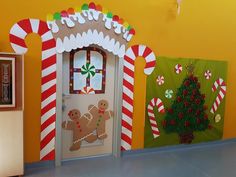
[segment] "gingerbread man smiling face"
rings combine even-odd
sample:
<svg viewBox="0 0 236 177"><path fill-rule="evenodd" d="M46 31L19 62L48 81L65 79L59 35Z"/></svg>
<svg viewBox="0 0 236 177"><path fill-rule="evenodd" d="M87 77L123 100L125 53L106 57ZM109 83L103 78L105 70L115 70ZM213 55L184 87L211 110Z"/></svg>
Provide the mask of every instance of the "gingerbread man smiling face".
<svg viewBox="0 0 236 177"><path fill-rule="evenodd" d="M98 103L99 113L104 114L106 109L108 108L108 102L105 100L100 100Z"/></svg>
<svg viewBox="0 0 236 177"><path fill-rule="evenodd" d="M74 109L70 111L69 111L68 115L71 120L73 121L80 118L81 116L81 114L79 110L75 109Z"/></svg>

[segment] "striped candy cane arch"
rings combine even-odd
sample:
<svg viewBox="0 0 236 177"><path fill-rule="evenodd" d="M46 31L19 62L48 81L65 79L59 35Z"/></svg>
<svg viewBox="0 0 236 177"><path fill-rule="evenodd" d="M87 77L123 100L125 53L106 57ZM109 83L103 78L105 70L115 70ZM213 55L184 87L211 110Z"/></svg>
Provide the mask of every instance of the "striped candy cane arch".
<svg viewBox="0 0 236 177"><path fill-rule="evenodd" d="M38 34L41 38L42 42L42 73L41 88L41 125L40 148L40 160L54 160L55 156L55 131L56 109L56 52L55 48L56 44L51 32L48 28L46 22L36 19L25 19L20 21L13 26L10 31L10 42L12 47L16 53L25 54L27 51L27 47L25 41L26 36L29 34L34 33Z"/></svg>
<svg viewBox="0 0 236 177"><path fill-rule="evenodd" d="M127 49L126 53L124 57L124 68L123 89L123 94L122 113L122 117L121 144L121 150L129 150L131 149L132 141L132 132L133 110L133 103L134 83L134 69L135 59L138 57L142 57L146 60L146 65L144 69L144 73L147 75L151 74L155 68L156 62L156 57L153 51L148 47L144 45L134 45Z"/></svg>

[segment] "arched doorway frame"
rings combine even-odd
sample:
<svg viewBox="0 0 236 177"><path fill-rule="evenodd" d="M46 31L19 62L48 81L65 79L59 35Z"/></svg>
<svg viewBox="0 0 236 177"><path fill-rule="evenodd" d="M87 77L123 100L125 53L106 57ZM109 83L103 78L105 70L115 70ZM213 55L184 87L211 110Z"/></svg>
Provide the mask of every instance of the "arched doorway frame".
<svg viewBox="0 0 236 177"><path fill-rule="evenodd" d="M119 105L120 109L122 106L123 115L119 115L122 119L122 123L116 125L122 125L122 138L119 133L117 136L119 142L121 138L122 150L130 150L132 142L132 120L133 108L134 64L135 59L139 56L144 57L146 61L146 65L144 70L145 74L151 74L155 66L155 61L156 59L154 53L147 47L143 45L136 45L131 47L126 51L126 46L136 32L127 23L121 24L122 20L117 16L115 14L111 20L112 13L104 14L101 10L101 6L90 3L89 5L85 4L81 7L82 11L75 12L71 7L66 11L62 11L61 13L55 13L58 19L58 14L60 15L60 19L51 20L53 16L48 16L50 20L46 22L36 19L24 19L12 26L10 33L10 41L12 47L16 53L23 54L27 52L27 47L25 43L25 39L28 34L33 33L40 35L42 42L42 83L41 87L42 89L41 96L42 94L41 107L41 125L40 160L54 160L55 156L56 110L60 106L56 104L56 99L61 96L56 96L57 92L56 89L58 86L56 73L60 56L62 52L70 50L74 48L78 41L72 39L76 42L72 45L62 46L61 44L62 40L53 35L53 31L56 29L55 26L57 25L56 20L60 20L63 25L67 25L69 30L74 23L72 19L76 20L80 23L83 23L80 18L86 18L90 21L94 20L97 21L100 14L103 14L103 22L106 28L105 31L115 28L115 33L119 33L126 41L120 49L116 47L122 44L114 41L116 40L110 40L111 44L115 44L112 48L110 44L102 42L92 35L100 35L100 33L94 31L88 30L89 37L83 33L80 37L87 37L83 44L78 47L85 47L95 43L120 57L117 71L122 71L118 73L119 78L123 79L127 83L128 89L123 86L123 93L127 92L125 97L124 94L118 94ZM124 110L127 106L131 108L128 117L124 115ZM122 93L122 84L116 88ZM111 39L109 36L103 36L104 40ZM120 150L117 150L115 154L120 155ZM122 28L124 35L120 33ZM68 42L68 38L63 40ZM121 149L118 144L117 149ZM125 68L123 71L123 65L123 63ZM123 60L123 58L126 52L126 55ZM95 24L100 24L96 22Z"/></svg>

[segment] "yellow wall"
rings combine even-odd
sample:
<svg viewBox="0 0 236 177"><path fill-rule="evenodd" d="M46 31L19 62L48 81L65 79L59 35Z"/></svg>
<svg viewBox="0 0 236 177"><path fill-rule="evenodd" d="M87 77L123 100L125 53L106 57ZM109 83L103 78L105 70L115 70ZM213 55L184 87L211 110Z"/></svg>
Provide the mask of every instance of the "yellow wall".
<svg viewBox="0 0 236 177"><path fill-rule="evenodd" d="M236 0L183 0L180 16L176 16L176 7L175 0L121 0L117 1L99 0L94 1L100 4L114 13L126 19L129 23L133 25L137 33L131 43L134 44L145 44L152 48L158 55L181 57L196 57L214 59L223 59L227 60L229 64L228 75L228 92L226 104L226 109L224 133L224 138L231 138L236 137L236 120L234 115L236 92L236 83L233 78L236 76L236 29ZM40 89L41 45L39 37L32 35L26 40L30 51L26 54L25 61L25 159L26 162L34 162L39 160L40 103ZM0 51L4 51L11 52L12 50L9 44L8 33L12 25L16 22L26 17L45 19L47 13L51 13L71 7L79 6L88 1L70 0L26 0L22 1L18 0L11 0L3 1L1 7L2 13L0 16ZM141 148L143 136L141 132L144 114L145 88L143 82L145 78L141 71L145 62L141 60L135 64L140 70L136 72L135 99L135 120L141 120L134 123L135 128L133 148Z"/></svg>

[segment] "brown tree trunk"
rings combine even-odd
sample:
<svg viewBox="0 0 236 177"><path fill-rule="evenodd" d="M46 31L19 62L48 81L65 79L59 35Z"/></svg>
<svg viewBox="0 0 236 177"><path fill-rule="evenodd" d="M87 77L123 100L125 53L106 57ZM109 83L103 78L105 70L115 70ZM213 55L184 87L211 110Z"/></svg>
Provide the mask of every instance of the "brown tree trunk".
<svg viewBox="0 0 236 177"><path fill-rule="evenodd" d="M180 144L191 144L193 139L194 139L194 137L193 132L187 132L189 133L185 133L179 134L180 142Z"/></svg>

